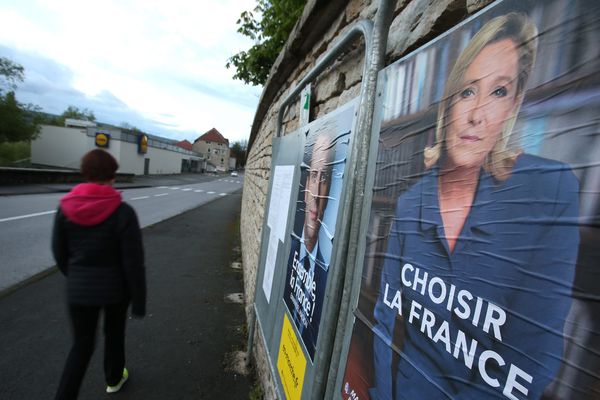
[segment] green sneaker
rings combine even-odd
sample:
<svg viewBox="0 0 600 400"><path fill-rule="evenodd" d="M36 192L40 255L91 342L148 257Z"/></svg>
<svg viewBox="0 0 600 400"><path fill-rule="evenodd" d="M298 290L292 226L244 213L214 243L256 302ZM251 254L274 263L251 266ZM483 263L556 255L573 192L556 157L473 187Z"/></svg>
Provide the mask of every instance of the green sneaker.
<svg viewBox="0 0 600 400"><path fill-rule="evenodd" d="M106 392L109 393L114 393L119 391L124 384L128 379L129 375L128 370L124 368L122 377L118 384L114 386L107 386L106 388Z"/></svg>

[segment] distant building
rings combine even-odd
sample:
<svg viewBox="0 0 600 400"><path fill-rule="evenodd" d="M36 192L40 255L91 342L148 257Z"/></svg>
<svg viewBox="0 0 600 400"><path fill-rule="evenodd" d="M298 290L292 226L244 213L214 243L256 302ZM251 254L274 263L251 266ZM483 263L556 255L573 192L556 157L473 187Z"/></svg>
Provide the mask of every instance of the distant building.
<svg viewBox="0 0 600 400"><path fill-rule="evenodd" d="M192 147L195 152L200 154L207 161L207 171L213 171L224 172L229 170L229 142L217 129L213 128L196 139L193 144Z"/></svg>
<svg viewBox="0 0 600 400"><path fill-rule="evenodd" d="M192 143L191 143L187 140L183 140L178 142L177 141L176 145L187 150L192 151L193 151Z"/></svg>
<svg viewBox="0 0 600 400"><path fill-rule="evenodd" d="M132 173L137 175L148 174L172 174L184 172L202 172L205 167L204 161L200 155L190 149L180 146L177 141L133 130L69 119L65 127L46 125L42 125L39 136L31 142L31 162L40 166L74 169L79 169L80 160L83 155L94 148L103 148L114 156L118 160L120 173Z"/></svg>
<svg viewBox="0 0 600 400"><path fill-rule="evenodd" d="M237 164L237 160L234 153L230 150L229 155L230 153L229 162L229 170L236 170Z"/></svg>
<svg viewBox="0 0 600 400"><path fill-rule="evenodd" d="M188 162L183 160L182 168L182 172L202 172L206 171L206 160L201 157L201 160L196 163ZM176 143L177 146L188 151L193 152L193 145L187 140L183 140ZM197 153L196 153L199 157L201 156Z"/></svg>

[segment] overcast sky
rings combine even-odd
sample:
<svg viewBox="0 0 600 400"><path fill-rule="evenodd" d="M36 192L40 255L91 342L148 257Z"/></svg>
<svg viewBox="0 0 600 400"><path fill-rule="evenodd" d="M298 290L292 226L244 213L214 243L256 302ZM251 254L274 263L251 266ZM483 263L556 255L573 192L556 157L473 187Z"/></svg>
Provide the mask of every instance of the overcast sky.
<svg viewBox="0 0 600 400"><path fill-rule="evenodd" d="M224 68L228 58L238 52L249 48L254 43L237 32L236 22L240 14L255 7L257 0L213 0L201 1L179 0L0 0L0 55L20 64L25 68L25 81L17 90L17 101L39 105L46 113L61 114L69 105L92 110L98 121L120 126L125 122L148 133L175 139L192 141L200 135L214 127L232 142L248 138L255 111L262 88L248 85L232 78L235 70Z"/></svg>

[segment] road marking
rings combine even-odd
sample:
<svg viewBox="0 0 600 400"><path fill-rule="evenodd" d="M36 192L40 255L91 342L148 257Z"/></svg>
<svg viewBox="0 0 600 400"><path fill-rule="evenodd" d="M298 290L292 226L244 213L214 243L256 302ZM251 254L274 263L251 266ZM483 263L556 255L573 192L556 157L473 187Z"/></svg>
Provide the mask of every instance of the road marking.
<svg viewBox="0 0 600 400"><path fill-rule="evenodd" d="M225 196L228 194L226 193L220 193L219 196Z"/></svg>
<svg viewBox="0 0 600 400"><path fill-rule="evenodd" d="M189 188L184 188L186 189L182 189L182 191L190 191L194 189Z"/></svg>
<svg viewBox="0 0 600 400"><path fill-rule="evenodd" d="M211 191L207 192L207 194L215 194L215 192L214 191Z"/></svg>
<svg viewBox="0 0 600 400"><path fill-rule="evenodd" d="M157 194L153 196L156 197L165 196L169 194L167 193L160 193L162 194Z"/></svg>
<svg viewBox="0 0 600 400"><path fill-rule="evenodd" d="M148 196L142 196L138 197L134 197L130 199L131 201L136 200L146 199L150 197Z"/></svg>
<svg viewBox="0 0 600 400"><path fill-rule="evenodd" d="M170 187L171 190L176 190L180 189L180 187Z"/></svg>
<svg viewBox="0 0 600 400"><path fill-rule="evenodd" d="M200 189L196 190L194 190L194 192L199 193L204 192L204 190Z"/></svg>
<svg viewBox="0 0 600 400"><path fill-rule="evenodd" d="M157 188L162 189L166 189L169 187L165 186L159 186Z"/></svg>
<svg viewBox="0 0 600 400"><path fill-rule="evenodd" d="M12 217L0 219L0 222L4 222L21 219L45 215L52 214L56 213L56 210L51 210L53 211L48 211L30 214Z"/></svg>

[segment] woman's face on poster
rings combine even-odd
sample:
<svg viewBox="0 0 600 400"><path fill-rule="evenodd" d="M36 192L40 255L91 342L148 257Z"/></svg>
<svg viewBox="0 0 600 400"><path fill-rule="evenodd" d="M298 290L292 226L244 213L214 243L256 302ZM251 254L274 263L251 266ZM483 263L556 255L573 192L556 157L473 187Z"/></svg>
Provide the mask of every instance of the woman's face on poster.
<svg viewBox="0 0 600 400"><path fill-rule="evenodd" d="M518 53L513 41L507 38L487 45L483 48L466 69L458 92L454 94L454 98L448 114L446 133L447 167L478 167L482 165L486 157L501 136L504 124L513 114L517 108L520 100L517 94L518 62Z"/></svg>

